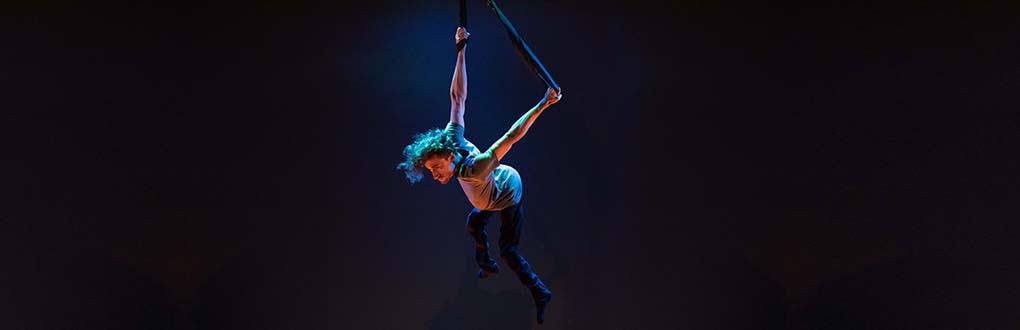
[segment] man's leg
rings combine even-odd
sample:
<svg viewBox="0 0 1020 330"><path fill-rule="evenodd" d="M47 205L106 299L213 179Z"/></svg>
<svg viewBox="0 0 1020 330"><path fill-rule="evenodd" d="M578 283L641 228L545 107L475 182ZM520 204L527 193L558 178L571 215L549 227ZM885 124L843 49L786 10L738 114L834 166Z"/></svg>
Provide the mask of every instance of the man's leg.
<svg viewBox="0 0 1020 330"><path fill-rule="evenodd" d="M540 324L544 322L544 313L545 307L551 299L552 293L531 269L528 263L518 250L520 240L522 224L522 207L520 203L500 211L501 223L499 243L501 259L513 270L520 280L531 292L536 305L537 319Z"/></svg>
<svg viewBox="0 0 1020 330"><path fill-rule="evenodd" d="M487 278L489 274L498 273L498 264L488 255L488 244L486 226L489 218L493 212L491 211L481 211L476 208L469 213L467 218L466 229L469 234L475 239L475 258L480 268L478 275L482 279Z"/></svg>

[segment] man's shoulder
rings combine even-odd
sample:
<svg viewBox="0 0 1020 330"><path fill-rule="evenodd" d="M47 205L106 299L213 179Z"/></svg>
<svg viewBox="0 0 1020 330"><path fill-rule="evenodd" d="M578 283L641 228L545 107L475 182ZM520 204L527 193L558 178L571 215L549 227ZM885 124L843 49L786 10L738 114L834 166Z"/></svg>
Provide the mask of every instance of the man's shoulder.
<svg viewBox="0 0 1020 330"><path fill-rule="evenodd" d="M476 168L476 164L480 155L477 151L473 150L465 149L458 149L458 151L463 157L461 162L457 165L457 169L458 177L471 178L477 177L475 169Z"/></svg>

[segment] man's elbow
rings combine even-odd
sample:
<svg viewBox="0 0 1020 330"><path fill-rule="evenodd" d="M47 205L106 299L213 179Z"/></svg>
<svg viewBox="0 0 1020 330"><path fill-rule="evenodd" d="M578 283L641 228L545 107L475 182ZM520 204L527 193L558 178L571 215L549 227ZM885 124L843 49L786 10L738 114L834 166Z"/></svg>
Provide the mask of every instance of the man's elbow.
<svg viewBox="0 0 1020 330"><path fill-rule="evenodd" d="M508 132L504 135L503 140L506 143L512 144L518 142L522 136L519 131L515 130L513 130Z"/></svg>
<svg viewBox="0 0 1020 330"><path fill-rule="evenodd" d="M459 91L451 91L450 95L451 101L452 102L456 104L464 104L466 100L467 95L466 94Z"/></svg>

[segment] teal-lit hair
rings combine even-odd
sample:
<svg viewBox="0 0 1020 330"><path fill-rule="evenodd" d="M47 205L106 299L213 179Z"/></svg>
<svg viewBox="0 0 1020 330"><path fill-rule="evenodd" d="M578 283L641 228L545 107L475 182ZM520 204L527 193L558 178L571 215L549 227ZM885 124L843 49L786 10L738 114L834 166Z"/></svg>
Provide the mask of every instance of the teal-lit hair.
<svg viewBox="0 0 1020 330"><path fill-rule="evenodd" d="M413 138L413 142L404 148L403 153L405 160L397 165L397 169L403 171L410 183L416 183L422 179L424 170L424 162L435 155L446 156L455 151L455 142L453 137L438 128L434 128L425 132L416 134Z"/></svg>

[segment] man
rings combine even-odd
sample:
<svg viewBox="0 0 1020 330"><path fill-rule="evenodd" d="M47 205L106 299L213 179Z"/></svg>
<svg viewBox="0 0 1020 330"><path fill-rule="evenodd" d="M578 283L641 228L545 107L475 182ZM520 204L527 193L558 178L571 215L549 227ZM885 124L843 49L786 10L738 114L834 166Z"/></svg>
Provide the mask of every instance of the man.
<svg viewBox="0 0 1020 330"><path fill-rule="evenodd" d="M516 142L520 141L533 123L544 110L561 99L560 91L550 88L540 102L518 119L504 135L483 153L464 138L464 116L467 91L465 56L465 47L458 51L451 89L451 107L450 120L445 130L433 129L416 135L413 142L404 149L405 161L398 165L412 183L419 181L426 169L435 180L445 185L456 178L474 208L468 215L466 227L468 232L475 240L476 260L480 268L478 275L482 280L499 271L498 264L489 256L486 226L489 217L493 214L499 214L501 221L499 244L501 258L531 292L535 302L538 324L543 323L545 307L551 299L552 293L532 270L518 250L521 232L522 209L521 205L522 185L518 172L512 167L499 163ZM455 42L467 39L470 35L462 26L456 31Z"/></svg>

